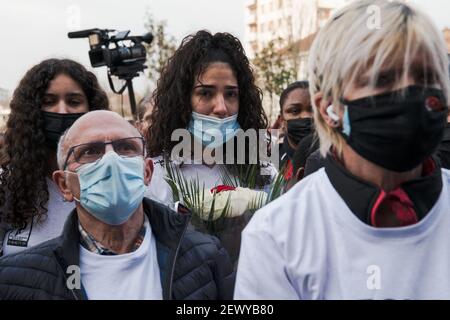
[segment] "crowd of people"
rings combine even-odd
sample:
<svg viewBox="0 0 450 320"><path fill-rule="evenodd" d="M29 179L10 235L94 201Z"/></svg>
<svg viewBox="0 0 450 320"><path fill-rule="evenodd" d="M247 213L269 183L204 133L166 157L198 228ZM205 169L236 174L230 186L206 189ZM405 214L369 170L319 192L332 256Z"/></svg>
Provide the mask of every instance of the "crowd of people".
<svg viewBox="0 0 450 320"><path fill-rule="evenodd" d="M255 82L253 70L239 39L228 33L212 33L202 30L186 37L164 67L153 94L139 102L137 122L131 123L110 110L108 99L93 73L77 62L66 59L46 59L29 70L14 91L6 130L0 137L0 299L199 299L450 299L450 267L450 128L450 85L449 62L444 41L436 26L422 11L402 2L356 0L335 13L317 35L309 56L309 78L289 84L280 96L280 118L271 130L262 105L262 93ZM367 28L367 8L378 4L383 18L381 28ZM261 155L278 151L277 166ZM281 139L272 144L274 127L281 131Z"/></svg>

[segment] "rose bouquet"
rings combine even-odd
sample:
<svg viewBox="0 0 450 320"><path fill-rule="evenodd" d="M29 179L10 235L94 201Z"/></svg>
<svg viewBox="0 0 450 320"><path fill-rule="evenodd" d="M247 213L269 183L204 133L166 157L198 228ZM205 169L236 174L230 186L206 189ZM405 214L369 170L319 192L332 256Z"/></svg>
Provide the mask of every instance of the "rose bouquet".
<svg viewBox="0 0 450 320"><path fill-rule="evenodd" d="M226 184L217 186L211 189L206 189L204 185L200 183L199 179L188 180L184 177L176 166L166 165L167 175L166 180L171 187L174 200L191 210L192 216L191 225L198 231L216 236L221 240L222 244L228 252L233 262L237 261L240 247L241 233L255 212L263 206L276 198L282 193L284 180L282 175L278 174L269 185L262 190L255 187L255 180L256 166L249 166L247 170L237 175L230 174L224 167L221 171L221 180Z"/></svg>

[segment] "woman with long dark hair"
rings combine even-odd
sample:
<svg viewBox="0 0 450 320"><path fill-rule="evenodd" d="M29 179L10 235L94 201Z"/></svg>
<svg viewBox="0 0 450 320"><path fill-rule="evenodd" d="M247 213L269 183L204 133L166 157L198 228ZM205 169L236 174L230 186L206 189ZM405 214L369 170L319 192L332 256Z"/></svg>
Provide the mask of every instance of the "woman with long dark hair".
<svg viewBox="0 0 450 320"><path fill-rule="evenodd" d="M3 254L8 254L37 244L59 235L66 217L73 208L73 204L64 202L51 179L52 171L57 170L56 150L59 137L75 120L88 111L109 108L108 100L105 92L100 87L95 75L76 62L68 59L48 59L31 68L25 75L14 92L10 105L11 113L7 123L0 173L0 215L3 230L8 230L5 234L0 233L0 241L3 241Z"/></svg>
<svg viewBox="0 0 450 320"><path fill-rule="evenodd" d="M260 89L255 85L255 81L250 64L239 40L230 34L224 33L212 34L206 31L200 31L193 35L186 37L179 48L164 69L154 95L154 101L155 105L147 138L149 154L162 160L170 159L171 151L179 142L171 140L172 133L178 129L187 129L192 133L190 128L196 124L201 115L218 119L225 119L237 115L234 125L238 125L244 131L250 129L259 130L267 128L267 119L262 106ZM261 188L269 181L258 175L258 184ZM231 170L236 170L239 164L225 165ZM199 169L198 165L193 164L194 168ZM206 141L201 141L204 147ZM209 183L206 187L215 185ZM185 168L189 166L182 164Z"/></svg>
<svg viewBox="0 0 450 320"><path fill-rule="evenodd" d="M202 207L203 198L195 200L196 195L192 191L199 193L221 185L230 186L230 181L249 189L262 189L269 184L276 171L270 164L262 162L259 156L262 148L267 148L266 138L257 133L267 129L267 119L262 106L260 89L256 86L252 70L241 43L237 38L227 33L212 34L207 31L200 31L185 38L181 45L165 66L153 95L154 107L147 136L149 154L154 157L155 167L152 184L148 196L171 206L178 200L186 202L186 197L193 203L198 207ZM180 141L172 138L172 134L178 130L185 130L192 139L193 151L198 145L202 152L211 151L211 155L226 154L232 149L234 157L223 157L223 162L206 163L204 158L194 152L184 151L179 158L173 152ZM238 129L248 132L253 131L257 140L252 143L248 141L239 145L237 134ZM181 196L173 189L178 186L191 194L182 191ZM166 182L168 178L174 182L171 186ZM219 139L214 135L214 131L219 134ZM220 206L216 201L214 207ZM242 160L239 164L238 157Z"/></svg>

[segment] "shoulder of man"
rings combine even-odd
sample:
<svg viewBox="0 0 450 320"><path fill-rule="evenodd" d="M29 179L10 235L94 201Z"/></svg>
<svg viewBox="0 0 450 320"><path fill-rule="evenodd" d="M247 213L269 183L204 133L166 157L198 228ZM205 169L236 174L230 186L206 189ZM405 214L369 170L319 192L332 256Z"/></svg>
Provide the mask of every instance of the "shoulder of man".
<svg viewBox="0 0 450 320"><path fill-rule="evenodd" d="M205 252L213 254L218 250L222 249L220 242L217 238L207 234L201 233L197 231L187 228L182 239L181 247L182 251L187 251L194 247L200 246L204 247ZM145 203L146 207L150 209L158 212L158 214L167 215L168 220L172 220L173 224L177 223L188 223L191 213L189 209L181 204L177 202L177 212L170 207L152 199L146 198ZM166 228L169 224L165 224Z"/></svg>
<svg viewBox="0 0 450 320"><path fill-rule="evenodd" d="M195 285L192 281L184 283L192 289L188 296L193 299L205 299L205 295L208 299L223 300L232 300L236 275L229 254L216 237L193 230L187 230L181 244L178 260L176 274L176 278L181 279L197 279Z"/></svg>
<svg viewBox="0 0 450 320"><path fill-rule="evenodd" d="M205 257L210 257L216 254L220 251L224 249L219 240L214 236L197 231L192 229L188 229L185 234L183 238L182 245L182 251L187 252L195 248L199 248L203 251L202 256Z"/></svg>
<svg viewBox="0 0 450 320"><path fill-rule="evenodd" d="M55 249L59 246L61 242L61 238L57 237L30 248L24 250L19 252L4 256L0 257L0 268L5 267L9 265L13 267L22 268L25 264L25 268L43 269L48 269L48 264L41 263L35 268L33 264L28 263L34 261L38 262L44 259L49 259L56 260L53 253ZM1 269L0 271L0 278L1 276Z"/></svg>
<svg viewBox="0 0 450 320"><path fill-rule="evenodd" d="M185 230L180 244L177 261L177 267L175 271L175 279L182 278L195 274L196 278L200 275L199 281L190 281L186 288L180 291L187 291L189 296L194 299L198 299L204 294L216 299L231 299L233 294L235 277L235 273L229 256L227 252L216 237L193 230L186 225L189 221L190 215L190 211L185 207L178 203L177 212L162 204L147 198L144 204L149 208L158 211L158 214L166 215L165 220L164 228L169 228L164 232L169 236L171 226L177 229L179 233L180 224L184 223Z"/></svg>
<svg viewBox="0 0 450 320"><path fill-rule="evenodd" d="M58 237L23 251L13 254L4 256L0 258L0 300L5 299L71 299L65 286L65 278L53 252L60 244L62 238Z"/></svg>

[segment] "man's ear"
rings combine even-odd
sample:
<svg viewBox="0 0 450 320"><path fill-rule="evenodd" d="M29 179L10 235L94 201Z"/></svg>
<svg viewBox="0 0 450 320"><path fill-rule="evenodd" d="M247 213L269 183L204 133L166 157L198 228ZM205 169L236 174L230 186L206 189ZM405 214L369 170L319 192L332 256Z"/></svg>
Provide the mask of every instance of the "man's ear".
<svg viewBox="0 0 450 320"><path fill-rule="evenodd" d="M314 101L317 108L322 118L323 118L329 127L333 128L337 128L341 126L341 121L337 118L341 118L339 114L336 109L338 108L334 106L333 106L331 101L324 99L323 94L322 92L319 92L314 95Z"/></svg>
<svg viewBox="0 0 450 320"><path fill-rule="evenodd" d="M54 172L53 173L52 178L55 183L58 187L63 196L64 200L70 202L74 201L74 197L72 192L68 186L65 172L62 170L58 170Z"/></svg>
<svg viewBox="0 0 450 320"><path fill-rule="evenodd" d="M151 180L154 169L154 167L153 162L151 158L145 158L144 161L144 184L148 186Z"/></svg>

